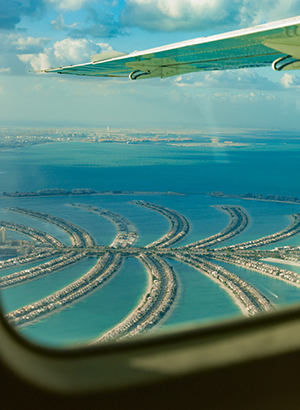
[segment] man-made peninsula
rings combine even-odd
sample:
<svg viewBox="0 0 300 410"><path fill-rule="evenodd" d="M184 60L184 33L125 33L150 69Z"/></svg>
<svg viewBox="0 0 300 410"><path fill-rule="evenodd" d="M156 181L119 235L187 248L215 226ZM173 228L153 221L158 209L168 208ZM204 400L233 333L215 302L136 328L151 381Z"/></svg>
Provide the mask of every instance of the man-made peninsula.
<svg viewBox="0 0 300 410"><path fill-rule="evenodd" d="M145 266L148 276L148 286L133 310L122 321L98 336L93 342L98 343L113 340L121 340L150 331L161 324L170 313L176 304L181 289L178 278L169 261L174 259L192 266L215 282L227 292L245 316L252 316L260 312L268 312L274 309L274 305L263 293L243 279L215 263L211 262L212 259L232 264L264 274L298 287L300 286L300 274L264 263L260 260L267 257L274 257L300 259L299 247L279 247L274 250L252 250L267 244L283 240L300 232L300 214L291 215L291 224L277 233L239 244L212 248L222 242L234 238L248 226L250 218L242 207L234 205L216 205L217 210L227 213L230 218L229 224L220 232L211 237L180 247L173 246L184 236L187 240L190 224L186 217L178 212L163 206L143 201L132 201L133 206L138 205L161 214L169 220L170 227L167 233L150 244L142 247L134 246L138 236L138 230L132 222L123 216L108 210L91 205L77 203L71 205L85 212L94 212L99 218L103 217L115 224L116 234L114 241L108 246L98 245L90 233L72 222L49 214L18 207L11 207L7 210L55 225L67 233L71 239L70 245L66 245L47 233L14 222L0 221L0 228L17 231L32 238L32 244L27 250L27 254L0 263L0 270L8 267L26 263L47 257L51 259L31 268L23 267L21 271L4 276L0 280L0 288L6 288L37 279L91 256L98 258L95 265L78 279L59 290L35 302L7 314L7 319L16 326L25 326L48 315L70 306L106 284L117 273L125 258L137 258Z"/></svg>

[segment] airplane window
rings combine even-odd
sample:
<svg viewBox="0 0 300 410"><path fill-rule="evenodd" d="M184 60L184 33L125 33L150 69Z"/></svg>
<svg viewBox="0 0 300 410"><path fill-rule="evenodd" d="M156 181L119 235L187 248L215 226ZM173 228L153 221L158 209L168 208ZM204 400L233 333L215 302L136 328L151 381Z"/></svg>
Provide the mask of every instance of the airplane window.
<svg viewBox="0 0 300 410"><path fill-rule="evenodd" d="M255 24L272 21L271 16L259 21L238 14L230 21L220 16L219 24L199 30L194 20L179 23L174 9L162 10L154 1L149 3L148 13L158 12L151 28L138 0L111 6L92 3L93 9L52 1L50 10L23 10L14 23L9 21L3 35L9 47L3 58L1 95L3 99L0 160L0 274L1 304L6 320L28 340L46 347L64 348L127 340L137 336L179 330L189 326L210 324L241 317L249 318L300 302L300 193L298 184L300 143L298 125L299 109L298 96L300 80L296 70L298 60L293 48L297 46L300 19L270 27L264 42L259 38L259 30L209 40L222 45L204 43L200 52L192 42L174 47L136 56L135 48L145 49L231 29L248 27L245 22L236 27L237 19ZM180 52L187 47L200 54L193 60ZM231 54L227 56L222 41L230 41ZM99 22L106 6L111 19ZM200 8L190 1L196 15L200 16ZM252 56L246 62L243 46ZM286 37L292 38L290 45L282 44ZM46 73L28 73L28 68ZM144 15L135 26L136 15ZM128 50L120 55L115 49ZM92 56L92 63L82 65Z"/></svg>

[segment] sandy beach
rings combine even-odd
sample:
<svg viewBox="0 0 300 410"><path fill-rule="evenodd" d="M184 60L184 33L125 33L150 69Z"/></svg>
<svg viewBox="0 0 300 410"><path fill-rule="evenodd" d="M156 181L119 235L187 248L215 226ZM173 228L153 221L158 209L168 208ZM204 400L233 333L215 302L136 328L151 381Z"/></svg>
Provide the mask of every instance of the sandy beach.
<svg viewBox="0 0 300 410"><path fill-rule="evenodd" d="M265 258L260 260L263 260L261 261L274 262L287 265L294 266L299 266L300 268L300 261L295 261L287 260L276 258Z"/></svg>

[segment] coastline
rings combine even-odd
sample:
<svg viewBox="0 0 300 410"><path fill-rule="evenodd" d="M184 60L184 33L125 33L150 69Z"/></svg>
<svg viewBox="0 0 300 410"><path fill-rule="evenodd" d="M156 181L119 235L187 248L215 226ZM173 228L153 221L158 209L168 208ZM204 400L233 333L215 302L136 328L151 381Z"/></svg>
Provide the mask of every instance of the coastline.
<svg viewBox="0 0 300 410"><path fill-rule="evenodd" d="M229 296L232 302L233 303L238 307L244 316L249 317L249 313L244 305L231 290L211 275L208 274L204 271L199 268L198 268L193 264L189 262L185 261L184 262L185 263L204 275L218 285L218 287L224 290ZM180 262L183 262L182 260L175 258L174 259Z"/></svg>
<svg viewBox="0 0 300 410"><path fill-rule="evenodd" d="M219 281L212 276L197 268L192 264L188 264L191 266L202 274L203 274L215 283L228 294L231 300L240 310L245 317L249 317L249 314L245 306L244 305L229 288L224 285Z"/></svg>
<svg viewBox="0 0 300 410"><path fill-rule="evenodd" d="M112 331L115 330L128 322L135 316L136 312L139 308L143 306L146 300L146 295L151 292L152 284L152 277L151 272L147 269L145 267L145 269L147 276L147 284L143 293L139 299L135 307L120 321L119 322L108 329L103 331L102 333L92 340L88 342L88 345L92 345L97 344L103 342L101 339L107 335ZM139 258L135 258L137 259L142 263L141 259ZM110 340L109 341L109 342L114 341L114 339Z"/></svg>
<svg viewBox="0 0 300 410"><path fill-rule="evenodd" d="M220 260L220 261L230 265L231 264L243 269L252 271L257 273L263 276L267 276L273 278L273 279L285 282L285 283L295 287L300 288L300 284L295 283L288 280L280 276L273 275L269 273L265 272L263 273L259 271L254 269L250 269L249 267L242 266L236 263L224 261ZM217 257L216 259L215 257L214 259L218 261ZM263 260L267 260L265 259L260 259Z"/></svg>
<svg viewBox="0 0 300 410"><path fill-rule="evenodd" d="M277 258L273 258L269 257L270 258L265 258L261 259L262 261L273 262L281 264L283 264L287 265L300 267L300 261L297 261L285 260Z"/></svg>

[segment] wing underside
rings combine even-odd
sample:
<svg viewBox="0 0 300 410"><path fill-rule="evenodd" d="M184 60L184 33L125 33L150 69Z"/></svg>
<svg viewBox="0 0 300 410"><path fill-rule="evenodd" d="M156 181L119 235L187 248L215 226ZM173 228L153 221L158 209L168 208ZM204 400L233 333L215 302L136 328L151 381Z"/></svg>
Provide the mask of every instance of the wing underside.
<svg viewBox="0 0 300 410"><path fill-rule="evenodd" d="M83 64L48 69L43 71L48 73L71 74L85 76L116 77L128 77L133 80L138 79L158 77L162 78L194 72L201 71L222 70L272 66L276 70L290 70L300 68L300 16L295 18L246 29L204 38L200 38L154 49L124 55L123 53L114 52L109 55L103 54L92 56L92 62Z"/></svg>

